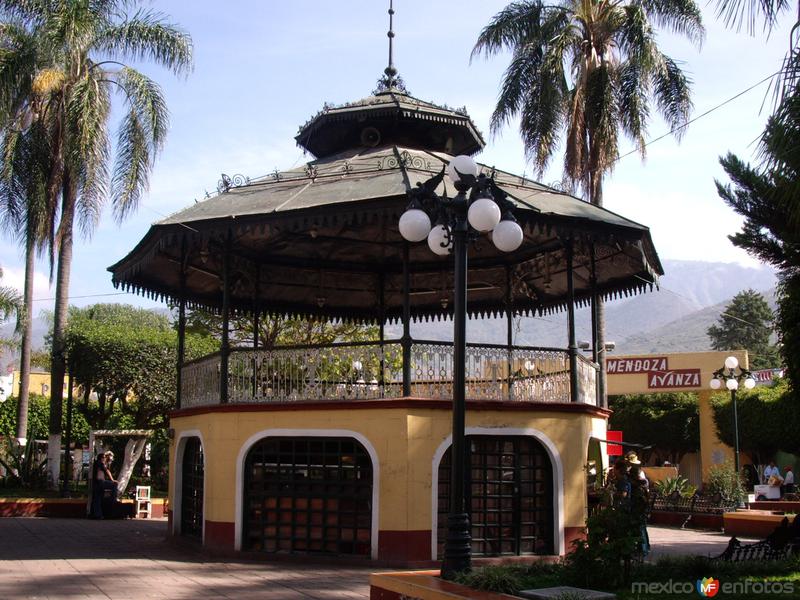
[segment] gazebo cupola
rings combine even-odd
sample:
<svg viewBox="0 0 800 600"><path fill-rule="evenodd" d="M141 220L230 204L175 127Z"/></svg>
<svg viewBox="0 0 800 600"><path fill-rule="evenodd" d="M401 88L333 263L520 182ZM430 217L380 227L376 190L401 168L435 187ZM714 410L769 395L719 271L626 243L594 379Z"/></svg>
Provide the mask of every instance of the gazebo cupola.
<svg viewBox="0 0 800 600"><path fill-rule="evenodd" d="M445 153L451 155L473 155L484 148L485 142L464 108L456 109L438 105L415 98L409 94L393 63L392 41L394 36L390 22L389 39L389 63L376 89L371 96L339 106L326 106L300 128L295 140L303 148L319 159L329 157L350 149L394 146Z"/></svg>

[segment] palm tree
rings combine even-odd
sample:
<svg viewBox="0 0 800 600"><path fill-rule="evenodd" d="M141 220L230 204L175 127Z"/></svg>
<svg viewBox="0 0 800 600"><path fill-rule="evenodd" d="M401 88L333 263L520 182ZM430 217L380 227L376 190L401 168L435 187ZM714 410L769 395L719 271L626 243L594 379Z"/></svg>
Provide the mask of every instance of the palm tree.
<svg viewBox="0 0 800 600"><path fill-rule="evenodd" d="M148 60L167 68L176 74L188 73L192 63L192 46L190 36L167 21L163 15L138 8L136 0L0 0L0 15L9 20L22 23L34 32L52 63L41 71L42 91L47 98L46 109L37 117L49 133L49 172L46 182L48 199L58 201L59 221L54 240L57 254L56 283L52 352L49 457L51 485L58 481L63 391L65 373L64 336L66 325L74 227L76 221L85 235L89 235L96 225L107 197L111 198L115 217L120 221L135 210L147 185L154 160L163 145L168 125L168 113L164 97L157 83L122 61ZM126 107L116 135L116 154L112 168L109 142L111 101L116 91Z"/></svg>
<svg viewBox="0 0 800 600"><path fill-rule="evenodd" d="M18 399L16 437L26 438L29 394L29 379L31 363L31 326L35 253L49 247L52 256L54 227L56 212L47 206L45 180L48 172L47 159L49 153L47 147L49 136L35 116L43 111L43 103L47 99L41 92L42 79L36 80L39 73L37 65L46 58L34 35L20 23L2 23L0 27L0 155L0 218L5 229L25 246L25 276L22 308L17 311L17 331L20 337L20 386Z"/></svg>
<svg viewBox="0 0 800 600"><path fill-rule="evenodd" d="M508 49L512 54L511 63L505 71L497 104L491 119L491 130L494 135L513 118L518 117L526 154L541 175L564 139L564 181L571 187L579 187L593 205L602 206L602 185L604 176L612 171L619 156L619 137L626 134L645 157L645 138L652 102L668 124L679 136L692 108L689 80L676 62L659 50L654 26L660 26L700 44L705 36L699 9L693 0L563 0L550 4L537 0L523 0L511 4L495 16L480 34L472 54L489 56ZM604 348L604 309L601 301L596 298L598 337L598 348ZM604 354L601 350L597 357L600 363L599 393L605 406L605 383Z"/></svg>

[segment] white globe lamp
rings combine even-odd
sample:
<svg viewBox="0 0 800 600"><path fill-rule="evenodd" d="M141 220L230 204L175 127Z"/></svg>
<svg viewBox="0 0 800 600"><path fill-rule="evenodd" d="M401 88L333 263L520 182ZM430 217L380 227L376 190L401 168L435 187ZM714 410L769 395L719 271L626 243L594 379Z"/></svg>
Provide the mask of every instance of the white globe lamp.
<svg viewBox="0 0 800 600"><path fill-rule="evenodd" d="M747 377L744 381L744 387L747 389L752 389L755 387L756 383L755 379L751 377Z"/></svg>
<svg viewBox="0 0 800 600"><path fill-rule="evenodd" d="M715 378L710 381L710 384L709 384L712 389L716 390L720 389L722 384L720 379Z"/></svg>
<svg viewBox="0 0 800 600"><path fill-rule="evenodd" d="M465 155L460 155L453 158L447 166L446 169L446 173L454 183L460 181L462 175L470 175L474 177L477 177L479 170L477 163L470 157Z"/></svg>
<svg viewBox="0 0 800 600"><path fill-rule="evenodd" d="M430 231L427 237L429 247L436 255L445 256L449 254L452 247L452 239L448 237L447 229L442 225L435 225Z"/></svg>
<svg viewBox="0 0 800 600"><path fill-rule="evenodd" d="M431 224L429 216L422 210L413 208L405 211L399 221L399 230L403 238L410 242L419 242L425 239L428 235L431 229Z"/></svg>
<svg viewBox="0 0 800 600"><path fill-rule="evenodd" d="M732 370L732 369L736 369L738 367L739 363L738 359L734 356L730 356L725 359L725 367Z"/></svg>
<svg viewBox="0 0 800 600"><path fill-rule="evenodd" d="M523 232L520 226L514 220L501 220L492 231L492 240L495 246L500 250L504 252L511 252L517 249L522 244L523 238Z"/></svg>
<svg viewBox="0 0 800 600"><path fill-rule="evenodd" d="M499 206L492 199L486 198L478 198L469 207L467 217L470 225L476 230L480 232L486 232L491 231L499 224L501 217L501 212Z"/></svg>
<svg viewBox="0 0 800 600"><path fill-rule="evenodd" d="M738 389L739 385L738 381L733 378L729 378L731 379L727 379L726 384L727 389L731 391Z"/></svg>

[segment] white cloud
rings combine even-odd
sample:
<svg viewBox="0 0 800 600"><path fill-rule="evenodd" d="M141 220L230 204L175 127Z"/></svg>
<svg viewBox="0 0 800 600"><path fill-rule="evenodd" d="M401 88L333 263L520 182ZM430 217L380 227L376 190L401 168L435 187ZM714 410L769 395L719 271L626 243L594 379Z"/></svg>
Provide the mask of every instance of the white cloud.
<svg viewBox="0 0 800 600"><path fill-rule="evenodd" d="M34 276L34 315L38 313L42 308L49 308L54 292L54 286L51 288L47 274L39 271L35 271ZM3 267L2 285L14 288L22 295L24 286L24 267Z"/></svg>

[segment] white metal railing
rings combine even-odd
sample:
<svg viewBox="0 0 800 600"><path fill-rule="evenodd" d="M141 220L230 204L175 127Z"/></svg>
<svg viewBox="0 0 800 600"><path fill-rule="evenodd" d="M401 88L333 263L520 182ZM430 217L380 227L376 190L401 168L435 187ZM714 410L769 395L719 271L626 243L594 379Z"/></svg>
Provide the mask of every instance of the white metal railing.
<svg viewBox="0 0 800 600"><path fill-rule="evenodd" d="M233 349L229 356L228 403L271 403L315 400L340 401L402 397L403 393L402 344L395 340L384 342L344 343L313 346L288 346L271 349ZM563 349L481 344L469 344L466 353L466 399L550 403L570 401L569 354ZM411 346L409 374L411 397L452 399L453 343L429 341L414 341ZM181 407L187 407L217 404L220 400L220 373L221 357L219 353L186 364L182 370ZM585 358L578 356L578 400L588 404L595 404L596 366Z"/></svg>

